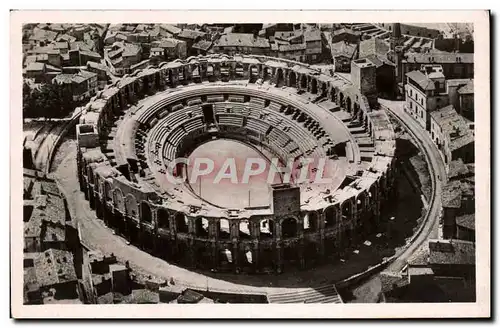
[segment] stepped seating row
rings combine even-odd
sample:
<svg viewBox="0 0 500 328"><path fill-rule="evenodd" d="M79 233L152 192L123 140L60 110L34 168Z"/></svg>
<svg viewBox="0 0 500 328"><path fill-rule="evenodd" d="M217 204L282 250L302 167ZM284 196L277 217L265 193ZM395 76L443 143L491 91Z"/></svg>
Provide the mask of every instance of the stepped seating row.
<svg viewBox="0 0 500 328"><path fill-rule="evenodd" d="M188 133L203 128L204 124L202 118L203 117L196 117L186 122L185 121L184 126L185 128Z"/></svg>
<svg viewBox="0 0 500 328"><path fill-rule="evenodd" d="M267 136L269 140L273 140L276 141L277 145L281 147L286 146L284 145L288 142L289 138L288 136L279 130L273 128Z"/></svg>
<svg viewBox="0 0 500 328"><path fill-rule="evenodd" d="M278 112L282 112L282 105L275 102L271 102L269 106L267 107L271 110Z"/></svg>
<svg viewBox="0 0 500 328"><path fill-rule="evenodd" d="M258 119L251 117L249 117L247 121L247 127L252 130L257 132L263 135L265 135L266 132L270 125L268 123L264 123L264 122Z"/></svg>
<svg viewBox="0 0 500 328"><path fill-rule="evenodd" d="M243 123L243 118L242 116L232 115L220 114L219 116L218 114L219 120L219 124L236 126L238 127L242 127Z"/></svg>

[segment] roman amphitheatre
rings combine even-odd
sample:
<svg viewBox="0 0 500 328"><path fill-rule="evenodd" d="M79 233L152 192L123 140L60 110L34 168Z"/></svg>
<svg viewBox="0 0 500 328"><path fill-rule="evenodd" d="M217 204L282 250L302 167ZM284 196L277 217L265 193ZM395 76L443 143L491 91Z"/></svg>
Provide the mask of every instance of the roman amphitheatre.
<svg viewBox="0 0 500 328"><path fill-rule="evenodd" d="M381 212L394 190L396 168L394 131L386 111L378 108L375 87L375 66L368 60L353 61L351 81L336 75L327 75L305 64L267 57L211 55L178 60L137 71L122 78L98 93L82 110L76 129L78 148L77 157L80 188L96 216L130 243L157 257L185 268L236 274L277 274L312 268L339 256L377 229ZM280 177L272 184L256 181L245 186L221 185L200 182L188 183L189 167L175 164L175 176L186 181L181 184L168 183L167 169L177 158L208 156L217 161L229 156L246 157L279 158L280 163L299 162L304 158L326 158L325 167L333 179L326 185L308 181L283 183Z"/></svg>

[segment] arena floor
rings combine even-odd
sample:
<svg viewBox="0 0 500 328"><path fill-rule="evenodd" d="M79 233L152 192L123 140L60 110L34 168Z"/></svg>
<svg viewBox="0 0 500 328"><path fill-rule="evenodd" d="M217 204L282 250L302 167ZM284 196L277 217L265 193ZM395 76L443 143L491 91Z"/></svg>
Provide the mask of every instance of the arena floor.
<svg viewBox="0 0 500 328"><path fill-rule="evenodd" d="M270 193L271 187L267 180L271 164L271 155L263 149L255 148L237 141L226 139L217 139L201 145L190 155L187 173L191 188L196 195L210 203L217 206L227 208L238 208L264 206L270 206ZM247 183L242 182L245 166L247 159L256 159L254 158L264 159L267 163L266 168L263 173L254 176L250 176ZM214 162L214 170L209 174L201 176L194 181L190 181L192 177L193 163L198 158L208 158ZM217 176L223 173L230 174L233 170L236 174L232 181L230 178L224 178L217 182ZM227 159L234 159L235 169L224 165L224 163L228 163ZM279 174L276 174L272 183L280 183L281 179ZM257 169L256 164L254 164L253 169ZM202 164L201 169L205 168Z"/></svg>

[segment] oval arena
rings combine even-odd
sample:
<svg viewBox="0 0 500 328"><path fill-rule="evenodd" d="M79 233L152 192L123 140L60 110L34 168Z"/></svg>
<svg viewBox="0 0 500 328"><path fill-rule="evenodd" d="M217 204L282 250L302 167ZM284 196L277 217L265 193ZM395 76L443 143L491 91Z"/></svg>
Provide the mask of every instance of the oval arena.
<svg viewBox="0 0 500 328"><path fill-rule="evenodd" d="M81 188L98 218L133 244L156 256L185 267L240 273L280 272L311 267L341 254L375 229L379 223L381 208L393 189L395 173L395 143L393 130L385 111L377 109L374 87L375 66L367 60L352 61L352 82L336 75L330 76L301 63L266 57L212 55L165 63L127 75L97 94L83 109L77 129L79 179ZM265 157L276 157L283 163L298 163L304 158L326 158L325 166L332 179L327 185L309 181L272 184L260 203L252 204L243 197L234 201L234 206L222 206L216 202L205 199L195 186L188 183L186 165L176 165L175 175L187 181L182 184L171 184L167 178L167 169L176 159L189 156L202 144L225 139L233 140L257 149ZM221 187L217 194L226 198L228 191ZM213 156L217 158L217 149L213 149Z"/></svg>

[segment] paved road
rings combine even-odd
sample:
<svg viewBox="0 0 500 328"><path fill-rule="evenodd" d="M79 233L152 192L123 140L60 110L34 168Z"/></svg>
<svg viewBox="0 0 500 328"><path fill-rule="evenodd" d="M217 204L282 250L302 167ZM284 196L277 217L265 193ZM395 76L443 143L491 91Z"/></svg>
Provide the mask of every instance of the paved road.
<svg viewBox="0 0 500 328"><path fill-rule="evenodd" d="M88 203L83 198L83 194L79 192L74 158L76 149L70 151L59 167L57 174L60 178L59 182L66 195L73 216L77 216L80 222L83 240L91 242L91 247L100 249L106 253L113 252L120 258L130 260L132 267L140 272L142 268L147 268L148 272L158 277L168 278L172 276L189 284L200 286L206 285L217 286L223 289L254 291L268 291L287 288L277 288L272 285L257 287L244 284L206 277L197 273L175 266L154 257L134 247L127 245L126 241L117 236L112 235L110 230L104 227L100 221L95 219L95 213L88 208ZM430 218L423 228L422 232L416 239L399 257L394 263L389 266L389 270L393 272L400 272L409 257L430 238L436 238L438 229L438 215L440 210L442 181L437 176L446 177L444 164L438 150L428 135L426 131L422 130L412 118L403 111L401 102L388 102L381 100L382 104L389 108L392 113L401 118L421 141L423 147L428 156L431 165L436 171L430 170L433 175L433 179L436 183L436 198L430 202ZM342 271L351 271L347 267L341 268L337 267L335 269L318 270L317 274L321 274L329 280ZM243 277L242 280L252 280L247 277ZM292 281L289 281L289 286L293 285Z"/></svg>
<svg viewBox="0 0 500 328"><path fill-rule="evenodd" d="M408 258L430 238L437 238L439 226L439 216L441 209L441 193L446 177L446 168L440 152L430 137L427 131L422 128L414 119L403 110L403 101L388 101L383 99L379 99L379 103L402 121L410 129L409 133L413 135L420 141L417 141L423 149L430 164L429 168L434 185L434 195L430 202L430 206L428 210L429 216L422 229L421 233L413 242L386 270L393 272L400 272L404 267Z"/></svg>
<svg viewBox="0 0 500 328"><path fill-rule="evenodd" d="M34 160L34 164L37 169L47 173L50 166L50 162L51 160L50 156L53 149L63 130L65 125L68 123L64 121L60 121L57 125L55 125L45 138L40 144L38 149Z"/></svg>

